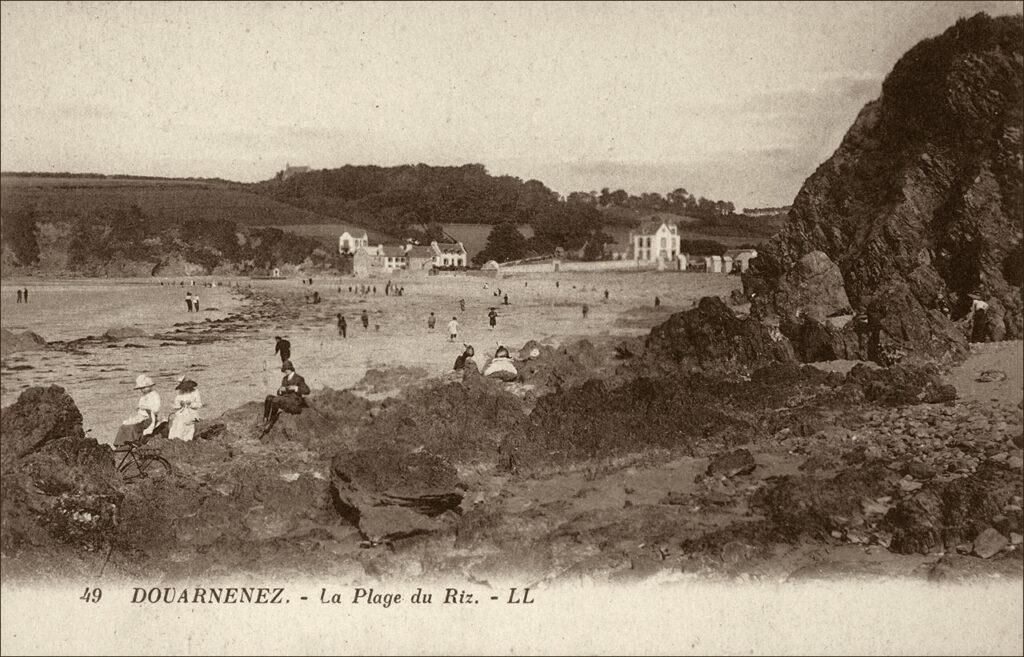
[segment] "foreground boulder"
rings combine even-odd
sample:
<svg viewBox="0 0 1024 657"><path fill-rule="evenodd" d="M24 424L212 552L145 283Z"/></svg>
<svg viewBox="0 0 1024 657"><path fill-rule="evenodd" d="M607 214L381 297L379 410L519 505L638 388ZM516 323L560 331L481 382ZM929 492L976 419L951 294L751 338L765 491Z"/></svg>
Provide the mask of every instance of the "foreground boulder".
<svg viewBox="0 0 1024 657"><path fill-rule="evenodd" d="M451 465L440 457L423 451L414 453L404 452L388 446L377 449L359 449L339 453L332 460L332 490L336 505L341 515L357 527L364 538L374 543L386 542L439 530L459 511L464 488Z"/></svg>
<svg viewBox="0 0 1024 657"><path fill-rule="evenodd" d="M904 352L911 357L938 359L963 355L967 339L1019 338L1022 330L1020 257L1024 218L1020 154L1022 150L1020 100L1024 86L1024 70L1021 65L1024 30L1019 16L991 18L981 13L914 47L898 62L883 84L882 97L864 107L835 153L802 185L782 232L761 248L744 280L745 291L754 295L753 316L780 319L782 331L796 343L800 327L786 320L793 308L794 282L808 283L808 256L826 272L820 252L842 273L823 276L810 298L795 294L815 310L824 310L847 297L852 310L870 316L871 359L884 364L894 361L891 354ZM976 328L970 320L971 294L987 302L992 310Z"/></svg>
<svg viewBox="0 0 1024 657"><path fill-rule="evenodd" d="M0 484L0 534L5 554L26 545L73 544L88 548L97 548L108 543L118 522L118 512L123 496L119 489L120 479L115 470L111 448L84 437L80 412L62 387L52 386L45 388L35 387L27 389L14 404L4 409L0 423L0 445L2 449Z"/></svg>

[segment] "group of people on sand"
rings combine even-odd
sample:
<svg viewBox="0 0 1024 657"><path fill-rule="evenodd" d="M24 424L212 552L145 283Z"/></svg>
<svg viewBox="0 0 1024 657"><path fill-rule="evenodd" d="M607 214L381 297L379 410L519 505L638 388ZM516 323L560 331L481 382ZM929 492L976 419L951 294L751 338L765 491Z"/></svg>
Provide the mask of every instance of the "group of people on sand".
<svg viewBox="0 0 1024 657"><path fill-rule="evenodd" d="M132 414L122 422L116 435L114 444L119 446L134 443L142 444L155 435L161 435L171 439L190 441L194 438L196 425L200 419L198 411L204 406L198 388L198 383L184 376L180 377L174 389L175 395L169 420L161 421L161 399L155 388L154 382L147 374L140 374L136 379L134 387L141 395Z"/></svg>
<svg viewBox="0 0 1024 657"><path fill-rule="evenodd" d="M29 292L26 286L25 288L19 288L17 291L17 303L28 303L29 299Z"/></svg>
<svg viewBox="0 0 1024 657"><path fill-rule="evenodd" d="M199 298L198 294L194 295L190 292L187 292L185 298L187 308L187 312L191 313L194 312L199 312Z"/></svg>

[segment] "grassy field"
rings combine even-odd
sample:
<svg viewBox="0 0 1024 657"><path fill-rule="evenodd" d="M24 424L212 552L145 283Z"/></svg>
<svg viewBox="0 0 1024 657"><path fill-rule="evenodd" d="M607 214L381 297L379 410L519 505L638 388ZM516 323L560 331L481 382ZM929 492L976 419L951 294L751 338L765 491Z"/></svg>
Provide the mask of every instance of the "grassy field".
<svg viewBox="0 0 1024 657"><path fill-rule="evenodd" d="M47 220L71 219L77 216L107 209L137 205L145 214L167 221L194 219L217 221L233 221L241 225L286 225L331 222L335 220L253 193L245 184L205 180L54 177L29 177L0 175L0 200L5 214L33 204L41 218Z"/></svg>

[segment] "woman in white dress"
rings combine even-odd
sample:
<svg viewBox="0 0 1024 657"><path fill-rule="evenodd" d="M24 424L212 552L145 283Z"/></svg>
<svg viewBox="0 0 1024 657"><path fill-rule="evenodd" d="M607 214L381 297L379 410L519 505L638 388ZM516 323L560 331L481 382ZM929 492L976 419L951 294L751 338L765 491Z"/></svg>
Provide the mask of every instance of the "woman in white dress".
<svg viewBox="0 0 1024 657"><path fill-rule="evenodd" d="M161 403L159 395L155 392L153 380L146 375L142 374L136 378L136 384L134 389L140 391L142 394L132 415L122 423L115 438L115 445L122 445L129 441L136 442L151 434L157 425L159 411Z"/></svg>
<svg viewBox="0 0 1024 657"><path fill-rule="evenodd" d="M171 418L168 438L189 441L193 440L196 423L199 419L198 411L203 405L198 389L198 384L194 381L184 378L176 386L176 394L173 404L174 411Z"/></svg>

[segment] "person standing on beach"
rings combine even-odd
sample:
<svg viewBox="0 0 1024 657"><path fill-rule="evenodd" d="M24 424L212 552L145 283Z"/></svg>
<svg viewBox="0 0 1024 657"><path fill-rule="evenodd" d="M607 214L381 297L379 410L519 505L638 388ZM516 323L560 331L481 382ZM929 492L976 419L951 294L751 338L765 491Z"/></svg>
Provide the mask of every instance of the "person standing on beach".
<svg viewBox="0 0 1024 657"><path fill-rule="evenodd" d="M459 301L460 311L465 311L465 301L464 299L460 299Z"/></svg>
<svg viewBox="0 0 1024 657"><path fill-rule="evenodd" d="M609 299L609 291L610 290L606 289L604 291L604 300L606 303Z"/></svg>
<svg viewBox="0 0 1024 657"><path fill-rule="evenodd" d="M347 321L342 313L337 313L337 325L339 334L344 338L347 338Z"/></svg>
<svg viewBox="0 0 1024 657"><path fill-rule="evenodd" d="M503 305L509 305L508 297L507 293L503 295Z"/></svg>
<svg viewBox="0 0 1024 657"><path fill-rule="evenodd" d="M451 321L448 324L449 342L453 342L457 339L459 326L456 317L453 316Z"/></svg>
<svg viewBox="0 0 1024 657"><path fill-rule="evenodd" d="M430 312L427 322L428 330L433 331L435 327L436 323L436 317L434 312Z"/></svg>
<svg viewBox="0 0 1024 657"><path fill-rule="evenodd" d="M660 298L661 297L655 296L654 303L655 308L660 307L661 303Z"/></svg>
<svg viewBox="0 0 1024 657"><path fill-rule="evenodd" d="M290 352L291 346L289 341L279 336L275 336L275 354L280 354L281 361L283 362L290 360L291 350Z"/></svg>
<svg viewBox="0 0 1024 657"><path fill-rule="evenodd" d="M198 313L199 311L199 298L198 294L197 294L193 296L193 304L194 312Z"/></svg>
<svg viewBox="0 0 1024 657"><path fill-rule="evenodd" d="M29 302L29 292L26 286L23 290L23 299L26 304Z"/></svg>
<svg viewBox="0 0 1024 657"><path fill-rule="evenodd" d="M17 303L22 303L23 299L23 293L21 288L17 289Z"/></svg>
<svg viewBox="0 0 1024 657"><path fill-rule="evenodd" d="M361 320L364 330L368 329L369 323L369 318L367 310L363 308L361 315Z"/></svg>
<svg viewBox="0 0 1024 657"><path fill-rule="evenodd" d="M489 321L489 325L492 330L495 328L496 324L497 314L495 308L490 308L488 315Z"/></svg>
<svg viewBox="0 0 1024 657"><path fill-rule="evenodd" d="M583 304L582 309L582 318L585 320L587 317L589 311L589 307L587 304Z"/></svg>
<svg viewBox="0 0 1024 657"><path fill-rule="evenodd" d="M193 312L193 301L192 297L191 292L187 292L185 299L187 307L187 312Z"/></svg>

